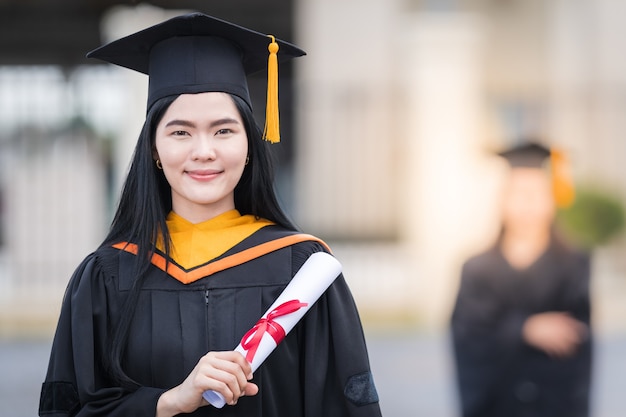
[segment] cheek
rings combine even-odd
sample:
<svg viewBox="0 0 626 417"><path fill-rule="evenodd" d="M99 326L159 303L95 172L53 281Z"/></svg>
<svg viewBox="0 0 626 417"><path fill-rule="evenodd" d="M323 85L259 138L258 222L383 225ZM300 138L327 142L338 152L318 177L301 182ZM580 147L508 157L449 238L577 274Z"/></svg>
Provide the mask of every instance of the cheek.
<svg viewBox="0 0 626 417"><path fill-rule="evenodd" d="M555 212L555 207L552 200L548 197L537 202L536 209L537 217L544 219L553 219Z"/></svg>
<svg viewBox="0 0 626 417"><path fill-rule="evenodd" d="M521 217L522 213L522 208L514 198L508 198L503 205L503 216L506 221L513 221L517 220Z"/></svg>
<svg viewBox="0 0 626 417"><path fill-rule="evenodd" d="M513 221L521 221L530 216L533 209L532 196L520 189L513 188L508 192L503 205L504 217Z"/></svg>
<svg viewBox="0 0 626 417"><path fill-rule="evenodd" d="M183 163L186 158L186 154L179 152L166 150L159 153L161 161L164 166L177 166Z"/></svg>
<svg viewBox="0 0 626 417"><path fill-rule="evenodd" d="M165 140L160 140L157 138L155 145L155 151L157 155L164 167L167 166L177 165L181 163L186 158L187 154L186 150L179 146L172 146L173 144Z"/></svg>
<svg viewBox="0 0 626 417"><path fill-rule="evenodd" d="M247 140L244 135L244 137L237 141L232 143L227 152L227 157L230 165L234 167L236 166L242 168L242 171L245 165L248 154L248 147Z"/></svg>
<svg viewBox="0 0 626 417"><path fill-rule="evenodd" d="M550 220L553 216L554 212L553 206L550 201L542 196L527 194L512 196L507 200L503 207L504 211L504 218L511 221L520 222L543 223Z"/></svg>

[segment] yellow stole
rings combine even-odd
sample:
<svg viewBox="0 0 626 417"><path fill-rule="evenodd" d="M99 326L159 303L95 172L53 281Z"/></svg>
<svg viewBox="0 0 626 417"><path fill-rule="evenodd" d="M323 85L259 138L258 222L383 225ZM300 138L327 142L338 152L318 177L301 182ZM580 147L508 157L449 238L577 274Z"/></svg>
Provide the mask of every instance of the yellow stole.
<svg viewBox="0 0 626 417"><path fill-rule="evenodd" d="M172 243L170 257L179 265L186 269L190 269L208 262L218 257L263 227L274 224L268 220L256 218L252 215L242 215L236 210L231 210L209 220L195 224L171 211L167 218L167 224ZM157 247L160 251L164 251L163 242L158 242Z"/></svg>

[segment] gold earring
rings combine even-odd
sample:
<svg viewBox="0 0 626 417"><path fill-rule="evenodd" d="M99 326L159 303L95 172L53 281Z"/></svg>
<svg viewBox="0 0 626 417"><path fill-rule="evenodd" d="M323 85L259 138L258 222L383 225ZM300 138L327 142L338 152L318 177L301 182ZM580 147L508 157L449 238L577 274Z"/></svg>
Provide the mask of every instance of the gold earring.
<svg viewBox="0 0 626 417"><path fill-rule="evenodd" d="M163 169L161 162L158 158L155 162L158 169L161 170Z"/></svg>
<svg viewBox="0 0 626 417"><path fill-rule="evenodd" d="M249 156L247 156L245 161L245 165L248 165L250 159Z"/></svg>

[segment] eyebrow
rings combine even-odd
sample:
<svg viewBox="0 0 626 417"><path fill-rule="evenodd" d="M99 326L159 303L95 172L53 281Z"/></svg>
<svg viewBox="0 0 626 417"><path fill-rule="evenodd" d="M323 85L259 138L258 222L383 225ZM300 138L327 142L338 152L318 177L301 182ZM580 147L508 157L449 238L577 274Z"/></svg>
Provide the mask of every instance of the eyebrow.
<svg viewBox="0 0 626 417"><path fill-rule="evenodd" d="M239 124L239 120L232 118L227 117L212 121L209 126L211 128L227 124ZM164 127L177 126L184 126L193 128L196 127L195 123L187 120L175 119L168 122Z"/></svg>

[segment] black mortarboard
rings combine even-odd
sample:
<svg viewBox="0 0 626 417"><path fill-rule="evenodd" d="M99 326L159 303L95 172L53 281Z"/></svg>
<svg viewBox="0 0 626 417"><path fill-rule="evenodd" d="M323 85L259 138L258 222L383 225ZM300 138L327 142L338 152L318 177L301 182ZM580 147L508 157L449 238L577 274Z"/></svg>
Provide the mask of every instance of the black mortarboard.
<svg viewBox="0 0 626 417"><path fill-rule="evenodd" d="M547 158L550 157L551 153L550 149L536 142L528 142L515 146L503 151L497 153L502 157L513 167L519 167L540 168L544 166Z"/></svg>
<svg viewBox="0 0 626 417"><path fill-rule="evenodd" d="M191 13L173 18L102 46L88 53L86 57L98 59L149 75L148 101L147 109L159 98L183 93L224 92L239 96L251 106L246 76L268 67L268 117L270 113L277 119L269 123L278 123L277 96L277 56L281 61L304 55L304 51L293 45L275 38L201 13Z"/></svg>
<svg viewBox="0 0 626 417"><path fill-rule="evenodd" d="M497 154L502 157L514 168L522 167L527 168L544 168L549 161L549 171L551 175L553 193L557 206L563 208L570 206L573 202L575 198L575 189L570 167L569 161L566 154L561 150L547 147L538 143L529 141L500 152Z"/></svg>

